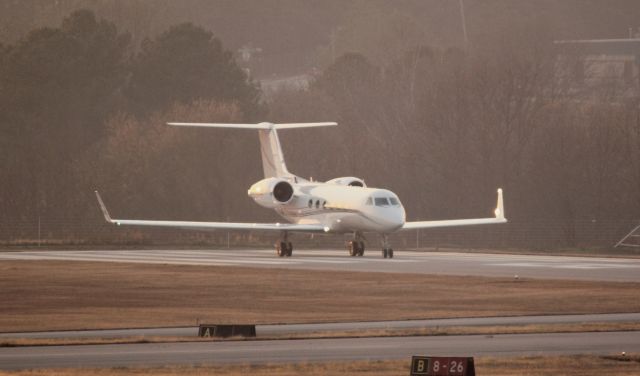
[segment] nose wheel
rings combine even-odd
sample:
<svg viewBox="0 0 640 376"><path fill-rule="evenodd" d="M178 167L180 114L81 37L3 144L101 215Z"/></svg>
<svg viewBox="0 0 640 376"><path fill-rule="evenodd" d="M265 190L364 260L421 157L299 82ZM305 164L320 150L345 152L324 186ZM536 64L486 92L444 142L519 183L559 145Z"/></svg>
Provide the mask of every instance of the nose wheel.
<svg viewBox="0 0 640 376"><path fill-rule="evenodd" d="M293 248L292 243L288 240L288 236L287 232L283 232L280 241L276 243L276 254L280 257L290 257L292 256Z"/></svg>
<svg viewBox="0 0 640 376"><path fill-rule="evenodd" d="M293 247L291 242L278 242L276 245L276 254L280 257L292 257Z"/></svg>
<svg viewBox="0 0 640 376"><path fill-rule="evenodd" d="M382 234L382 245L383 249L382 250L382 254L383 258L393 258L394 256L394 252L389 243L387 234Z"/></svg>

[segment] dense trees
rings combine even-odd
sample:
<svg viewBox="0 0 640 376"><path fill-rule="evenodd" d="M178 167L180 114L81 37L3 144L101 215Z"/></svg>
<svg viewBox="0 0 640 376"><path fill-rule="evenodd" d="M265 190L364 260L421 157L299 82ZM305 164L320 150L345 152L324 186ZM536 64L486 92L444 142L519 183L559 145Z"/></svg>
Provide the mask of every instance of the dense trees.
<svg viewBox="0 0 640 376"><path fill-rule="evenodd" d="M187 103L197 99L212 98L222 101L237 101L246 115L257 110L259 90L249 82L244 72L236 65L231 52L224 50L220 41L209 32L190 24L181 24L171 28L154 39L143 42L141 51L134 62L128 92L133 110L138 113L146 113L163 108L176 101Z"/></svg>
<svg viewBox="0 0 640 376"><path fill-rule="evenodd" d="M420 40L433 37L436 21L426 28L403 10L384 18L385 1L353 1L344 14L362 19L345 28L332 21L333 41L324 40L316 60L328 65L318 71L308 90L279 92L267 103L260 103L260 90L236 64L232 55L212 33L191 23L168 24L151 32L142 24L133 37L87 10L72 13L57 26L36 29L16 42L0 45L0 208L0 220L13 221L46 216L99 219L91 191L99 186L114 212L124 216L233 220L272 219L272 213L253 206L242 189L261 177L258 144L255 135L222 130L176 129L163 125L167 121L339 121L338 128L281 132L282 143L291 172L320 180L352 175L364 178L369 185L389 187L403 198L410 219L449 218L484 215L497 186L505 188L509 219L526 234L559 232L566 245L586 244L578 223L589 223L588 230L598 235L600 224L612 220L633 220L640 211L640 127L637 96L612 96L616 88L609 87L587 98L568 90L572 83L558 82L558 60L551 49L549 20L527 22L506 34L476 33L469 48L426 46ZM485 4L465 0L472 15L510 3L493 0ZM405 1L403 5L418 12L426 2ZM367 33L367 19L377 20L378 33ZM124 6L147 10L145 1L134 1ZM526 7L508 6L508 14L520 14ZM383 8L360 16L369 3ZM298 14L308 4L296 2L291 14ZM336 56L325 57L331 42ZM399 36L407 36L403 43L393 44ZM450 9L431 16L450 14ZM16 1L2 6L19 6ZM411 22L396 27L403 19Z"/></svg>
<svg viewBox="0 0 640 376"><path fill-rule="evenodd" d="M233 51L247 44L262 49L251 70L259 77L307 72L314 68L323 69L337 57L349 52L356 52L367 56L375 65L385 65L408 49L421 44L442 48L453 46L462 47L463 40L459 1L425 0L307 0L238 0L232 1L178 0L63 0L53 1L31 0L3 0L0 4L0 42L13 43L33 29L45 26L55 27L73 10L81 8L91 9L100 17L114 21L118 28L131 34L133 48L138 49L144 39L154 37L166 31L169 26L184 22L191 22L213 32ZM636 0L538 0L534 2L526 0L464 0L467 28L470 45L490 49L500 38L514 33L519 26L545 22L545 30L557 39L605 38L626 37L629 27L639 27L640 5Z"/></svg>
<svg viewBox="0 0 640 376"><path fill-rule="evenodd" d="M70 166L89 143L95 142L103 136L103 123L107 115L116 108L117 89L121 86L125 77L123 67L128 38L125 34L118 34L114 25L105 21L98 21L90 11L78 11L69 16L58 29L46 28L35 30L17 44L8 48L3 59L0 73L1 101L4 106L0 121L0 127L6 142L4 167L1 172L6 183L4 206L0 211L5 215L28 216L65 207L57 198L64 197L74 183L60 176L68 176Z"/></svg>
<svg viewBox="0 0 640 376"><path fill-rule="evenodd" d="M43 28L34 30L16 44L0 48L0 155L2 159L0 203L0 218L13 220L53 215L79 215L88 202L82 201L97 181L83 180L82 175L93 175L91 169L106 174L98 145L108 140L112 125L119 120L133 121L127 113L148 116L160 109L166 110L175 102L187 104L197 100L215 100L219 103L235 103L233 119L240 120L258 111L258 90L235 64L231 55L211 33L189 24L177 25L150 42L137 54L132 55L129 34L119 32L113 23L97 19L91 11L79 10L66 17L59 28ZM157 115L152 119L162 124L168 120Z"/></svg>
<svg viewBox="0 0 640 376"><path fill-rule="evenodd" d="M353 165L350 173L358 174L371 184L385 184L403 197L410 219L476 216L487 211L486 201L498 186L505 188L509 218L531 237L558 237L567 245L585 244L600 236L609 240L619 235L603 228L613 220L636 219L640 209L637 187L640 182L638 102L629 97L582 97L560 89L555 73L556 59L547 45L529 37L526 41L505 41L504 53L492 55L485 51L435 50L422 47L408 52L385 66L376 66L361 55L350 54L340 57L319 76L306 95L287 107L292 98L285 92L270 105L274 118L283 117L290 110L299 115L305 107L312 114L318 114L318 108L328 109L343 123L330 138L314 140L311 155L322 154L332 140L343 140L330 148L336 152L327 156L329 166ZM323 164L315 174L327 178L337 174ZM308 166L310 161L301 154L300 166ZM306 135L295 140L304 143Z"/></svg>
<svg viewBox="0 0 640 376"><path fill-rule="evenodd" d="M243 120L241 112L236 105L222 103L212 99L195 101L189 104L172 104L163 110L142 118L120 113L107 120L107 134L104 140L86 152L83 160L76 165L76 179L84 185L100 188L108 198L113 211L121 216L135 216L191 219L236 218L235 208L241 207L246 196L243 190L260 177L259 150L257 146L257 137L239 137L232 131L171 127L166 125L167 119L179 119L183 121L204 121L239 122ZM95 214L91 188L86 193L89 213ZM243 174L233 174L226 172L231 165Z"/></svg>

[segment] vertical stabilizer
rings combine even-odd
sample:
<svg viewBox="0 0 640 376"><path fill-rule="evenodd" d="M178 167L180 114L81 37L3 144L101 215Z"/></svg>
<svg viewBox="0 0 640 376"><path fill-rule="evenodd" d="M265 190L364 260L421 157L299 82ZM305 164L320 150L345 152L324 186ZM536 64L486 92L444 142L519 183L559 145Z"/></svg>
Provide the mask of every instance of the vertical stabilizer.
<svg viewBox="0 0 640 376"><path fill-rule="evenodd" d="M270 129L263 129L259 130L259 136L261 148L261 153L264 175L265 178L276 177L286 177L291 175L287 169L280 143L275 127L271 127Z"/></svg>

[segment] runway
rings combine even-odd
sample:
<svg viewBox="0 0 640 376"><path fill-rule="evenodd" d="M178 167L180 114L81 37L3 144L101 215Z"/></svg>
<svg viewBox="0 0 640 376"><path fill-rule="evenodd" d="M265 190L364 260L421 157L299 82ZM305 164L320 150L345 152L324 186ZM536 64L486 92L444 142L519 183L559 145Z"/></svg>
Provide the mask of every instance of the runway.
<svg viewBox="0 0 640 376"><path fill-rule="evenodd" d="M616 314L553 315L492 317L458 318L390 321L351 322L293 324L256 325L257 337L296 334L301 335L334 331L375 330L396 330L436 328L463 326L491 326L568 324L591 323L617 323L640 322L640 313L620 313ZM125 329L82 330L4 333L0 333L0 339L15 338L43 339L80 338L106 338L110 339L117 338L153 336L162 337L196 336L198 332L198 326L186 327L141 328Z"/></svg>
<svg viewBox="0 0 640 376"><path fill-rule="evenodd" d="M552 334L448 336L357 338L301 340L204 342L118 345L103 345L0 348L0 369L83 367L112 367L221 364L234 363L260 364L267 363L357 360L409 359L411 355L472 356L560 355L565 354L640 352L640 332L601 332L597 333L568 333Z"/></svg>
<svg viewBox="0 0 640 376"><path fill-rule="evenodd" d="M349 257L345 251L329 250L295 250L292 258L278 258L271 250L96 250L86 251L64 250L46 250L44 251L0 252L0 260L49 260L119 262L157 264L203 265L322 270L455 275L465 275L513 278L516 274L520 278L562 279L612 281L625 282L640 282L640 259L626 258L520 255L481 253L421 252L396 251L395 259L383 259L378 251L369 250L364 257Z"/></svg>
<svg viewBox="0 0 640 376"><path fill-rule="evenodd" d="M0 347L0 369L71 367L114 367L246 363L264 363L357 360L409 359L411 355L475 356L550 355L596 353L640 352L640 331L632 332L569 333L547 334L349 338L297 340L266 340L141 344L10 347ZM572 279L631 282L640 282L640 259L489 254L441 252L397 252L394 260L383 259L378 252L370 251L363 257L349 257L345 251L325 250L296 250L292 258L277 258L271 250L98 250L84 251L62 250L17 252L0 252L0 260L47 260L113 262L160 264L233 266L318 270L465 275L503 277ZM259 337L292 333L384 329L406 329L443 326L517 325L592 322L639 322L640 314L616 314L612 315L578 315L481 318L283 325L258 325L257 330ZM141 336L195 336L195 327L69 332L9 333L0 334L0 338L111 338Z"/></svg>

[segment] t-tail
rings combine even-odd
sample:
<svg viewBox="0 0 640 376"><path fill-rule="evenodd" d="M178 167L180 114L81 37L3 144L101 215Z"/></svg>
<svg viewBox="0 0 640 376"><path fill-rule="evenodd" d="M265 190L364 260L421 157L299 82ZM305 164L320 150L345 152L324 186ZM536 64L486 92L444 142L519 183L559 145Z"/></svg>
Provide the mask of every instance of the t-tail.
<svg viewBox="0 0 640 376"><path fill-rule="evenodd" d="M266 178L276 177L281 178L292 178L295 176L289 172L286 166L285 160L277 133L278 129L306 128L310 127L337 126L336 122L293 123L274 124L265 122L256 124L240 124L218 123L192 123L172 122L168 125L177 126L208 127L217 128L258 129L261 148L261 154L263 166L264 176Z"/></svg>

